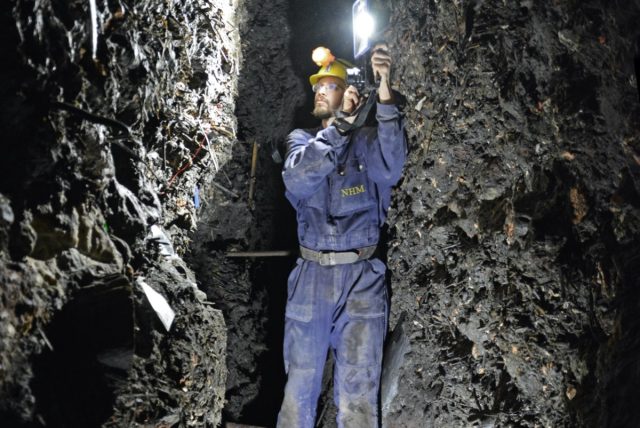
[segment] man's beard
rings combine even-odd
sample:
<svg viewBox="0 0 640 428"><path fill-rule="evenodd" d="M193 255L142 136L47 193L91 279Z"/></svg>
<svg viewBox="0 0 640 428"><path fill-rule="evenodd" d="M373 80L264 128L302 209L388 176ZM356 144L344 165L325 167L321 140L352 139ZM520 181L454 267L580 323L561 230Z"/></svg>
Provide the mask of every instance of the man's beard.
<svg viewBox="0 0 640 428"><path fill-rule="evenodd" d="M328 119L334 116L334 112L326 105L317 104L312 112L313 116L321 120Z"/></svg>

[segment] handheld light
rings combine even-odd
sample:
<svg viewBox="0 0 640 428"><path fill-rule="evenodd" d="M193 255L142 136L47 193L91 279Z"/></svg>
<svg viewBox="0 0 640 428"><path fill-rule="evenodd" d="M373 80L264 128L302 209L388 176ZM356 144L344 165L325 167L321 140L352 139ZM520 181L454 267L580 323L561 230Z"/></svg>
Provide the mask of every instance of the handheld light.
<svg viewBox="0 0 640 428"><path fill-rule="evenodd" d="M357 58L366 52L370 47L370 37L374 34L375 23L373 18L369 12L367 0L355 0L352 9L353 40L354 44L354 58Z"/></svg>

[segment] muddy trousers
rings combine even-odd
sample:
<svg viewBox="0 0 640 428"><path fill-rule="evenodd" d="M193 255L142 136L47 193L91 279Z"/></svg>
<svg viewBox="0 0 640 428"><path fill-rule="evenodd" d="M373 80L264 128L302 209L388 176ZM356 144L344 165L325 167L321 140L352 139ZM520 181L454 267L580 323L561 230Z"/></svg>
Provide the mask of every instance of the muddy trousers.
<svg viewBox="0 0 640 428"><path fill-rule="evenodd" d="M344 265L322 266L315 262L299 259L289 278L285 325L284 356L287 379L284 398L278 417L278 428L314 428L318 399L321 391L323 370L328 350L334 353L334 399L337 409L337 425L341 428L375 428L379 427L378 402L383 345L388 319L388 304L385 281L385 266L379 259L372 259Z"/></svg>

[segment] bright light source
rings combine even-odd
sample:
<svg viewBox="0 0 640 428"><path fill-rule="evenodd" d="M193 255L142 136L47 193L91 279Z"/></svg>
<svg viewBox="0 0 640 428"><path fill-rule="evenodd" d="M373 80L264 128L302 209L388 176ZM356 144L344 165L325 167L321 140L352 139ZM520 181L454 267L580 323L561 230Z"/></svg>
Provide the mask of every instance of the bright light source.
<svg viewBox="0 0 640 428"><path fill-rule="evenodd" d="M355 29L359 37L364 39L368 39L373 33L374 22L372 17L367 12L363 12L356 16Z"/></svg>
<svg viewBox="0 0 640 428"><path fill-rule="evenodd" d="M356 0L353 5L352 10L353 35L354 41L354 58L357 58L369 49L369 39L373 34L375 25L374 21L368 10L367 0Z"/></svg>
<svg viewBox="0 0 640 428"><path fill-rule="evenodd" d="M313 50L312 55L312 60L319 66L325 67L336 59L328 48L322 47L318 47Z"/></svg>

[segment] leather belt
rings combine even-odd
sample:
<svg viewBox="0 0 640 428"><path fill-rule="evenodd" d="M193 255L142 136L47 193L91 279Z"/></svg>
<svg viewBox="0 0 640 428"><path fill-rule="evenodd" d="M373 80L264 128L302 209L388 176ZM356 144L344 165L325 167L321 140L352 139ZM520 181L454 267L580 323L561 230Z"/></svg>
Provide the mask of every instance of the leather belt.
<svg viewBox="0 0 640 428"><path fill-rule="evenodd" d="M343 252L317 251L300 246L300 254L303 259L316 262L323 266L328 266L344 264L349 264L368 259L373 255L376 249L376 245L352 250Z"/></svg>

